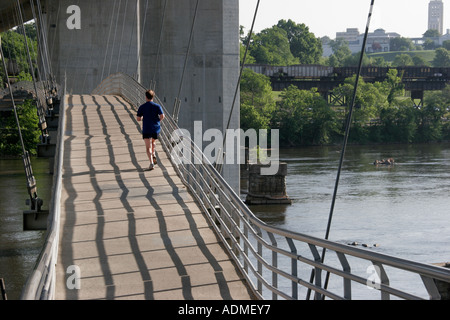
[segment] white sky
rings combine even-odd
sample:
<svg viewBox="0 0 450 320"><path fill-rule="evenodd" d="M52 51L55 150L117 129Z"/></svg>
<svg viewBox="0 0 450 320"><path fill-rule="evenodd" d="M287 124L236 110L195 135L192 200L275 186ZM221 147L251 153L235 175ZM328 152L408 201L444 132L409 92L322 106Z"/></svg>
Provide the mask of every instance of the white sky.
<svg viewBox="0 0 450 320"><path fill-rule="evenodd" d="M362 34L365 30L371 0L260 0L260 3L254 29L255 33L272 26L282 19L290 19L297 23L304 23L316 37L328 36L333 40L338 32L342 32L349 28L358 28ZM431 0L375 0L370 29L371 33L375 29L381 28L389 32L397 32L403 37L420 37L428 30L428 5ZM239 0L240 10L240 25L244 26L246 32L250 31L257 3L257 0ZM450 0L443 0L444 6L444 35L450 28Z"/></svg>

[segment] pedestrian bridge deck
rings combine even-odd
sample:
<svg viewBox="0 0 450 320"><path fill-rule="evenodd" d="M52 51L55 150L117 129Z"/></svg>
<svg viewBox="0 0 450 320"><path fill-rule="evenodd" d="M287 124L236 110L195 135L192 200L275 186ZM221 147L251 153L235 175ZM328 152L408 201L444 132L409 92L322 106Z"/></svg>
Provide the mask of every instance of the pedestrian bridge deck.
<svg viewBox="0 0 450 320"><path fill-rule="evenodd" d="M157 144L158 165L154 171L146 171L149 163L134 110L119 96L82 96L66 96L66 131L64 137L64 152L61 205L60 238L56 276L56 299L177 299L181 300L200 299L252 299L243 279L206 220L198 206L177 175L170 161L161 146ZM80 280L76 282L74 270L79 270Z"/></svg>

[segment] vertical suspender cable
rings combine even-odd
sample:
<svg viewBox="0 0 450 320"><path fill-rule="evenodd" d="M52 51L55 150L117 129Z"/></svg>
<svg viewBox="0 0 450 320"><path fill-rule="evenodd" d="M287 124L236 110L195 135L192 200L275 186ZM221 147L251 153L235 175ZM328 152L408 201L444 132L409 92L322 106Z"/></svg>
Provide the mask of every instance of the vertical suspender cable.
<svg viewBox="0 0 450 320"><path fill-rule="evenodd" d="M49 91L47 77L49 73L47 69L47 64L45 58L44 49L43 47L44 43L41 37L41 29L38 24L38 20L35 9L34 2L33 0L30 0L30 4L33 17L35 24L36 29L37 49L38 52L35 52L33 44L31 44L31 48L32 52L36 57L36 67L38 74L39 80L43 82L44 91L46 96ZM39 64L37 61L38 56L40 56L42 64L43 72L40 71Z"/></svg>
<svg viewBox="0 0 450 320"><path fill-rule="evenodd" d="M134 5L135 11L133 15L133 21L132 25L136 26L132 28L132 33L129 38L130 38L129 44L128 48L127 61L124 74L125 73L128 73L128 69L130 61L129 62L130 58L131 54L130 54L132 46L132 43L134 35L135 29L138 37L139 37L139 32L137 26L136 20L139 13L138 7L138 3L137 2L135 7ZM140 0L136 0L138 1Z"/></svg>
<svg viewBox="0 0 450 320"><path fill-rule="evenodd" d="M110 62L109 70L108 75L111 75L111 70L114 53L114 49L116 41L117 31L118 24L120 11L121 5L121 0L119 0L119 4L118 5L116 22L114 34L114 38L112 46Z"/></svg>
<svg viewBox="0 0 450 320"><path fill-rule="evenodd" d="M50 56L48 48L48 39L43 17L41 8L41 4L40 0L37 0L38 10L38 14L41 26L41 30L44 46L45 53L44 51L44 53L46 58L48 71L49 72L50 82L52 86L52 89L56 89L55 80L53 76L53 73L50 60Z"/></svg>
<svg viewBox="0 0 450 320"><path fill-rule="evenodd" d="M125 23L127 20L126 18L127 16L128 0L126 0L125 5L124 17L123 19L121 36L119 44L119 49L116 69L116 73L120 71L119 70L121 55L122 48L123 36L125 27ZM125 71L124 73L126 73Z"/></svg>
<svg viewBox="0 0 450 320"><path fill-rule="evenodd" d="M191 31L189 35L189 39L188 46L186 51L186 55L184 59L184 63L183 70L181 74L180 86L178 89L178 94L176 98L175 99L175 104L173 112L173 117L176 123L177 121L178 123L178 115L180 112L180 106L181 102L180 100L181 90L183 86L183 81L186 70L187 63L190 51L191 51L191 46L192 40L194 33L195 22L197 18L198 6L200 0L197 0L197 2L195 6L194 18L192 22Z"/></svg>
<svg viewBox="0 0 450 320"><path fill-rule="evenodd" d="M159 59L161 45L163 33L165 19L166 11L167 4L168 0L165 0L163 11L163 17L162 17L160 33L158 45L156 58L155 67L154 73L149 85L154 91L155 89L155 80L157 72Z"/></svg>
<svg viewBox="0 0 450 320"><path fill-rule="evenodd" d="M109 44L110 40L112 27L112 23L111 22L110 27L109 33L108 35L107 46L106 46L104 62L101 77L100 81L101 83L104 79L104 72L105 70L107 57ZM112 15L110 16L114 16L114 14L116 6L116 0L114 0L113 11Z"/></svg>
<svg viewBox="0 0 450 320"><path fill-rule="evenodd" d="M352 117L353 110L355 105L356 97L362 65L370 24L371 19L375 0L371 0L371 3L367 21L365 33L361 52L359 62L358 71L356 75L356 82L354 88L352 99L347 118L344 140L340 157L339 165L332 200L326 232L325 239L328 239L331 228L331 225L333 214L336 198L340 177L347 144L349 134L351 125ZM327 288L329 276L330 272L327 272L325 284L324 288ZM324 247L323 250L321 260L323 264L325 257L326 250ZM310 283L314 278L314 268L311 275ZM308 289L307 298L308 300L312 289Z"/></svg>
<svg viewBox="0 0 450 320"><path fill-rule="evenodd" d="M149 1L147 0L144 12L144 20L141 33L142 33L141 36L140 42L138 55L137 59L136 74L137 80L140 84L141 80L141 74L140 65L142 52L142 48L144 39L146 24L148 7ZM140 14L140 10L139 13L137 14Z"/></svg>
<svg viewBox="0 0 450 320"><path fill-rule="evenodd" d="M17 5L19 16L19 22L22 26L24 35L26 50L27 48L28 63L29 61L31 75L33 80L34 87L36 95L36 103L39 119L40 128L42 132L42 137L41 135L42 142L47 142L48 136L46 124L45 116L42 111L42 107L39 100L39 95L37 87L36 80L34 73L32 59L31 61L30 48L29 50L27 35L25 29L24 20L22 15L21 6L19 0L17 0Z"/></svg>
<svg viewBox="0 0 450 320"><path fill-rule="evenodd" d="M6 78L13 106L16 122L18 128L19 136L22 148L22 149L24 156L26 152L21 130L16 106L15 101L13 94L12 87L10 81L6 64L6 59L4 55L3 50L1 43L1 37L0 39L0 52L1 56L0 57L2 60Z"/></svg>
<svg viewBox="0 0 450 320"><path fill-rule="evenodd" d="M42 200L38 198L35 178L32 172L31 163L28 151L26 151L21 130L15 102L11 84L9 77L7 68L6 61L1 43L1 37L0 40L0 57L3 62L3 66L5 73L13 107L20 140L23 152L22 157L27 183L27 189L30 197L31 209L37 212L39 211L42 204Z"/></svg>

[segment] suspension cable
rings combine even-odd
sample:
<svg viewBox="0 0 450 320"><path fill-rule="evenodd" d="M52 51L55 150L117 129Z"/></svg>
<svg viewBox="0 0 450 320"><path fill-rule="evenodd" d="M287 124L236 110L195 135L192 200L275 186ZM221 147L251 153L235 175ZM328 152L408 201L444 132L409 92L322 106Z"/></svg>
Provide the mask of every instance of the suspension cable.
<svg viewBox="0 0 450 320"><path fill-rule="evenodd" d="M36 67L38 74L38 76L39 80L43 81L43 85L45 94L46 96L49 91L49 88L47 88L47 77L48 73L47 68L47 64L45 60L45 56L43 52L43 42L41 38L40 31L41 30L39 24L38 26L38 21L35 9L33 0L30 0L30 4L33 17L33 18L35 22L36 33L37 49L40 53L40 54L34 51L34 46L32 42L31 47L31 49L34 56L36 56ZM40 56L42 64L43 72L41 72L39 65L39 63L37 63L37 58Z"/></svg>
<svg viewBox="0 0 450 320"><path fill-rule="evenodd" d="M127 21L126 16L127 16L128 0L126 0L125 5L125 9L123 21L122 26L121 39L119 43L119 50L117 62L116 69L116 73L120 71L119 70L121 55L122 47L123 37L125 26L125 22Z"/></svg>
<svg viewBox="0 0 450 320"><path fill-rule="evenodd" d="M105 70L107 57L109 49L109 45L111 34L112 28L112 24L111 22L108 35L107 46L106 46L104 62L101 77L100 82L103 81L104 77L104 72ZM112 17L113 16L114 16L116 5L116 0L114 0L113 11Z"/></svg>
<svg viewBox="0 0 450 320"><path fill-rule="evenodd" d="M354 86L353 94L347 118L345 134L341 153L339 163L332 200L326 232L325 237L327 241L330 233L332 220L336 198L340 177L341 172L349 135L351 125L353 110L355 105L358 86L360 77L367 39L375 0L371 0L371 3L367 21L365 33L361 52L360 56L359 61L358 71L356 75L356 82ZM330 272L328 270L326 277L324 288L327 289ZM321 260L323 264L325 257L326 249L323 248ZM310 283L314 280L315 269L313 269L311 274ZM311 290L309 287L307 295L307 299L311 298L310 297Z"/></svg>
<svg viewBox="0 0 450 320"><path fill-rule="evenodd" d="M28 44L28 41L23 18L22 14L21 7L19 0L15 0L17 1L17 7L19 15L19 23L22 25L25 42L25 46L26 46L29 65L35 91L36 97L36 103L39 120L39 124L42 134L41 139L43 140L40 142L48 142L47 138L49 138L47 130L47 126L45 116L43 113L41 104L40 102L36 79L34 74L33 65Z"/></svg>
<svg viewBox="0 0 450 320"><path fill-rule="evenodd" d="M6 64L6 59L4 55L3 50L1 43L1 35L0 38L0 57L3 62L3 66L7 83L11 97L14 113L19 135L19 139L21 144L22 150L22 158L27 184L27 188L30 199L30 208L36 212L36 213L40 211L43 201L38 197L36 184L36 180L33 174L31 162L29 152L25 148L19 120L13 92Z"/></svg>
<svg viewBox="0 0 450 320"><path fill-rule="evenodd" d="M136 40L140 41L136 70L136 79L139 83L140 78L140 74L141 72L140 68L140 64L142 52L142 48L144 39L145 29L146 27L147 13L149 1L147 0L144 12L144 20L141 33L141 38L140 40L138 39ZM141 14L140 9L138 13L139 15Z"/></svg>
<svg viewBox="0 0 450 320"><path fill-rule="evenodd" d="M155 80L157 72L159 60L160 51L163 33L165 19L166 13L166 9L168 1L169 0L165 0L163 11L162 21L161 22L161 26L158 44L157 53L156 57L155 68L154 72L153 77L150 81L149 87L151 87L154 91L155 89Z"/></svg>
<svg viewBox="0 0 450 320"><path fill-rule="evenodd" d="M221 150L225 150L225 145L227 136L227 132L230 126L231 120L238 94L239 89L245 64L253 32L254 27L258 12L260 3L260 0L258 0L256 6L252 23L250 31L248 37L246 45L246 47L243 59L240 70L240 72L236 87L232 105L228 119L226 129L224 133L223 144L223 149Z"/></svg>
<svg viewBox="0 0 450 320"><path fill-rule="evenodd" d="M117 8L115 28L114 34L114 38L112 46L110 61L109 70L108 75L111 75L111 70L114 53L114 49L116 41L117 31L118 24L120 11L121 5L121 0L119 0L118 9ZM112 21L111 22L112 24Z"/></svg>
<svg viewBox="0 0 450 320"><path fill-rule="evenodd" d="M20 125L18 116L17 112L17 108L16 106L14 97L10 80L8 72L6 63L6 59L3 52L3 48L1 44L0 45L0 52L2 60L3 67L5 72L5 75L10 93L14 111L16 123L18 128L19 138L22 148L23 155L25 155L26 151L24 143ZM1 42L1 35L0 37L0 44Z"/></svg>
<svg viewBox="0 0 450 320"><path fill-rule="evenodd" d="M48 38L46 30L42 13L41 3L40 0L37 0L38 11L38 15L40 23L41 23L41 30L44 46L44 53L46 58L48 71L49 72L50 82L52 87L52 91L54 88L56 91L56 86L51 64L51 61L48 46Z"/></svg>
<svg viewBox="0 0 450 320"><path fill-rule="evenodd" d="M180 82L178 94L176 100L175 98L174 114L174 118L175 122L178 122L178 116L180 109L180 102L181 104L180 97L184 80L185 72L187 65L188 58L190 51L193 36L195 25L199 4L199 0L197 0L192 24L190 34L188 45L186 52L183 69Z"/></svg>

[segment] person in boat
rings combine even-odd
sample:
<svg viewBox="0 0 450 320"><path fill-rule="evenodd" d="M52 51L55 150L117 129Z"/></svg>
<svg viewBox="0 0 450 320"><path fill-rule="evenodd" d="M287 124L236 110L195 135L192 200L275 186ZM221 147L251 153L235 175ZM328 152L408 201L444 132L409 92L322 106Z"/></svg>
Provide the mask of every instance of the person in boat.
<svg viewBox="0 0 450 320"><path fill-rule="evenodd" d="M374 161L374 165L394 165L395 161L393 158L388 158L390 159L376 160Z"/></svg>

